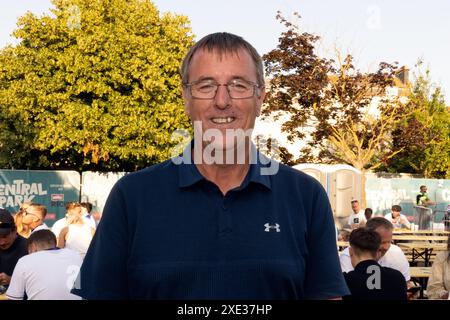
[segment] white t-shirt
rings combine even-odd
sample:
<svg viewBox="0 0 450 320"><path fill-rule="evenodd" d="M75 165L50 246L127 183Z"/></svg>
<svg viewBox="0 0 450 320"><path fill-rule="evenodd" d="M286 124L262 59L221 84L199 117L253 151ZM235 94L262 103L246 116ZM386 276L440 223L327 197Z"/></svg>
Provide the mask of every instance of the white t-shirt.
<svg viewBox="0 0 450 320"><path fill-rule="evenodd" d="M393 218L391 213L384 215L384 218L391 222L393 224L394 228L402 228L403 226L410 229L411 225L406 216L402 214L401 213L397 221L394 221L394 218Z"/></svg>
<svg viewBox="0 0 450 320"><path fill-rule="evenodd" d="M85 224L89 225L91 228L96 229L97 225L97 224L93 216L89 214L87 214L83 216L83 220Z"/></svg>
<svg viewBox="0 0 450 320"><path fill-rule="evenodd" d="M57 239L59 239L59 235L62 229L67 226L67 220L64 216L64 218L57 220L53 225L51 230L55 235Z"/></svg>
<svg viewBox="0 0 450 320"><path fill-rule="evenodd" d="M37 231L42 230L49 230L50 228L44 223L38 226L34 229L32 230L30 234L31 234Z"/></svg>
<svg viewBox="0 0 450 320"><path fill-rule="evenodd" d="M395 269L401 272L405 278L406 282L410 280L410 270L409 263L401 248L393 244L391 244L389 249L386 253L378 262L381 266L390 268ZM345 248L341 253L339 257L341 266L342 272L349 272L354 270L353 266L352 266L349 252L349 248Z"/></svg>
<svg viewBox="0 0 450 320"><path fill-rule="evenodd" d="M367 222L364 212L364 210L360 210L357 214L353 213L349 216L348 224L351 226L354 224L358 224L364 222L364 223ZM358 220L355 220L356 219Z"/></svg>
<svg viewBox="0 0 450 320"><path fill-rule="evenodd" d="M82 259L78 253L69 249L59 249L55 250L43 250L25 256L20 259L16 265L6 295L10 300L23 300L25 292L29 300L80 300L80 297L70 293L77 276L82 263Z"/></svg>
<svg viewBox="0 0 450 320"><path fill-rule="evenodd" d="M80 225L72 224L68 226L68 231L66 237L65 247L76 251L80 253L83 259L84 259L88 249L93 236L91 230L92 230L90 226L86 224Z"/></svg>

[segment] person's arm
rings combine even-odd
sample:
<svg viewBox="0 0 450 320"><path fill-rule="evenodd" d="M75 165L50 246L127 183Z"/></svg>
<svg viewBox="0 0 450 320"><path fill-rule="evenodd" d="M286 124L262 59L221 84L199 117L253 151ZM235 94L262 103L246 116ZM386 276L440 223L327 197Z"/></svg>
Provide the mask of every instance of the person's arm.
<svg viewBox="0 0 450 320"><path fill-rule="evenodd" d="M400 216L400 223L404 226L409 229L411 228L411 225L406 216Z"/></svg>
<svg viewBox="0 0 450 320"><path fill-rule="evenodd" d="M440 252L436 257L434 262L432 266L432 273L428 281L427 290L427 294L429 299L448 299L449 291L445 288L444 283L444 264L449 262L447 262L448 252Z"/></svg>
<svg viewBox="0 0 450 320"><path fill-rule="evenodd" d="M0 273L0 285L8 285L10 283L11 277L5 273Z"/></svg>
<svg viewBox="0 0 450 320"><path fill-rule="evenodd" d="M6 297L10 300L23 300L26 291L25 268L23 261L20 258L16 265L12 275L10 284L6 292Z"/></svg>
<svg viewBox="0 0 450 320"><path fill-rule="evenodd" d="M58 240L58 242L57 246L60 248L64 248L65 246L66 240L66 236L68 232L68 227L64 227L60 232Z"/></svg>

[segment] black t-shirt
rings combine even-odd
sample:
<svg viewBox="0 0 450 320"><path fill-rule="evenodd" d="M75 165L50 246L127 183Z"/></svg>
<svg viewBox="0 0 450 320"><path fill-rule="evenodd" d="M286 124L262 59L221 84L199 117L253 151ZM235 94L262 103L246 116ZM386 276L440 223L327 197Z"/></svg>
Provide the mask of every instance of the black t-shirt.
<svg viewBox="0 0 450 320"><path fill-rule="evenodd" d="M26 239L18 235L12 246L5 250L0 250L0 273L4 273L8 275L8 276L12 276L13 271L19 259L28 253L27 247L27 243Z"/></svg>
<svg viewBox="0 0 450 320"><path fill-rule="evenodd" d="M353 271L344 274L347 285L352 295L343 297L344 300L407 300L407 285L404 277L400 271L386 267L383 267L373 260L368 260L359 262Z"/></svg>

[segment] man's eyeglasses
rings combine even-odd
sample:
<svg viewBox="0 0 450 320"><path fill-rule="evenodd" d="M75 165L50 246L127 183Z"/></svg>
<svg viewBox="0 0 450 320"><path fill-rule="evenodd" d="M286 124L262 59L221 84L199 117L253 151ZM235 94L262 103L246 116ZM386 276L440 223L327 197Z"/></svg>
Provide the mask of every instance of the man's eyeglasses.
<svg viewBox="0 0 450 320"><path fill-rule="evenodd" d="M226 86L227 90L229 94L232 99L247 99L253 97L255 93L255 88L260 88L260 85L252 82L241 79L235 79L225 84L219 84L213 80L201 80L190 83L183 84L184 86L190 89L190 93L193 98L198 99L202 99L206 100L210 99L214 99L217 93L219 86Z"/></svg>

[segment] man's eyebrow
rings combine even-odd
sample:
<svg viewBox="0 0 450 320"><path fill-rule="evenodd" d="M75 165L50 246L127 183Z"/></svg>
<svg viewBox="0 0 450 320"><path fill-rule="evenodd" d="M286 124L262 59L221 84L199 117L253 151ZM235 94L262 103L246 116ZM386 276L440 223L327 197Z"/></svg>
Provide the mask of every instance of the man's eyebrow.
<svg viewBox="0 0 450 320"><path fill-rule="evenodd" d="M210 76L201 76L196 80L193 82L206 81L216 81L215 78L214 78Z"/></svg>
<svg viewBox="0 0 450 320"><path fill-rule="evenodd" d="M209 81L213 81L217 82L217 81L214 77L208 76L201 76L196 80L192 82ZM233 76L229 81L238 80L250 81L245 78L245 77L235 75L237 76Z"/></svg>

